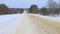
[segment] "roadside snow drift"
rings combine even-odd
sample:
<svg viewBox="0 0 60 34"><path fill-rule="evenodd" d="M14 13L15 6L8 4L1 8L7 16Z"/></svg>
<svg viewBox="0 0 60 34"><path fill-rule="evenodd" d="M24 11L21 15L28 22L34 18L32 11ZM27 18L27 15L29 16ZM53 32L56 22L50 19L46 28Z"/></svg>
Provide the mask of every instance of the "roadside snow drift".
<svg viewBox="0 0 60 34"><path fill-rule="evenodd" d="M5 15L1 15L0 18L0 34L60 34L60 22L58 22L58 18L56 22L54 19L52 21L52 17L51 19L47 19L50 17L45 17L40 15L40 16L33 14L29 14L26 12L22 13L24 14L17 14Z"/></svg>

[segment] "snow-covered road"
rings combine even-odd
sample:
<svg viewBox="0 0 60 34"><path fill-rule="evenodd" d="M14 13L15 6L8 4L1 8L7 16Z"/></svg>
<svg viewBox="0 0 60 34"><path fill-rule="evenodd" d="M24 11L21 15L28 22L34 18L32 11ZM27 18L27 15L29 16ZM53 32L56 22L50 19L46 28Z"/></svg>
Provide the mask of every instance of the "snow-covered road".
<svg viewBox="0 0 60 34"><path fill-rule="evenodd" d="M9 15L5 15L6 17L7 18L3 18L3 16L0 16L0 20L1 18L0 23L0 34L60 34L60 23L55 22L57 21L53 21L46 19L45 19L42 17L34 16L36 15L32 14L22 13L24 14L19 15L21 14L15 14L11 16L15 16L13 17L10 16L12 15L7 16ZM5 19L5 20L4 21L4 19Z"/></svg>
<svg viewBox="0 0 60 34"><path fill-rule="evenodd" d="M53 20L53 21L47 19L41 18L43 17L38 17L33 15L29 15L29 18L32 22L31 23L35 24L36 29L34 30L38 30L35 32L39 31L38 32L37 34L41 32L43 33L41 34L60 34L60 23L57 22ZM32 24L32 26L33 26L33 25ZM36 26L37 26L37 27L36 28Z"/></svg>

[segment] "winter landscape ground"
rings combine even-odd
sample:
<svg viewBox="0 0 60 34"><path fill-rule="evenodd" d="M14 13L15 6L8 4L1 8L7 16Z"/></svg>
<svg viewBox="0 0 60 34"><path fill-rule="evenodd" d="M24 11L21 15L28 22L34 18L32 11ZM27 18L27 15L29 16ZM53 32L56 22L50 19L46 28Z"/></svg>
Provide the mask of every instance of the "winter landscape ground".
<svg viewBox="0 0 60 34"><path fill-rule="evenodd" d="M1 15L0 18L0 34L60 34L60 16L56 17L47 16L43 16L38 14L30 14L26 12L22 13L24 14L15 14L5 15Z"/></svg>

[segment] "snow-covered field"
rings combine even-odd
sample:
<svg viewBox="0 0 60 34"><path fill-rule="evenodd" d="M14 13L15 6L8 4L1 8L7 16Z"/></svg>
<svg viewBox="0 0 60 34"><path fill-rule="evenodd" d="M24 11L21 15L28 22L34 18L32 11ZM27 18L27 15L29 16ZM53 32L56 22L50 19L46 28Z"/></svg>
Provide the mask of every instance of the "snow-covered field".
<svg viewBox="0 0 60 34"><path fill-rule="evenodd" d="M9 32L15 31L17 27L18 28L19 24L21 23L23 17L22 17L23 15L21 14L2 15L0 16L0 34L11 34L11 33L9 33ZM8 33L7 33L8 32Z"/></svg>
<svg viewBox="0 0 60 34"><path fill-rule="evenodd" d="M40 34L41 33L41 34L44 34L45 33L46 34L48 33L44 31L42 31L44 29L42 26L38 26L38 24L37 23L31 23L34 22L34 17L33 18L32 17L30 18L29 15L25 14L24 12L23 14L10 14L10 15L2 15L0 16L0 34ZM42 15L34 14L36 16L43 18L43 19L47 19L52 21L57 21L57 22L60 22L60 16L59 17L49 17L49 16L42 16ZM42 27L42 28L40 28L41 31L42 31L42 32L39 31L39 27ZM38 20L38 19L37 19ZM37 22L37 21L36 21ZM43 28L43 29L42 28ZM42 30L41 29L42 29ZM43 32L44 32L44 33Z"/></svg>
<svg viewBox="0 0 60 34"><path fill-rule="evenodd" d="M39 14L35 14L35 16L42 17L42 18L54 21L60 22L60 16L53 17L51 16L44 16Z"/></svg>

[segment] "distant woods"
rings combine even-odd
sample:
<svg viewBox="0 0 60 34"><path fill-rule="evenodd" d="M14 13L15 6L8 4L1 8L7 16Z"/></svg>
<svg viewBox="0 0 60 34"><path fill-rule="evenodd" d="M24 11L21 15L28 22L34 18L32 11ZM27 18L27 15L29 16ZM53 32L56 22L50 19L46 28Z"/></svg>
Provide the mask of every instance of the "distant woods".
<svg viewBox="0 0 60 34"><path fill-rule="evenodd" d="M49 8L51 7L47 8L46 7L38 8L37 5L31 5L31 7L29 9L29 13L33 13L38 14L49 16L58 16L60 13L60 8L56 8L53 6L55 8Z"/></svg>
<svg viewBox="0 0 60 34"><path fill-rule="evenodd" d="M11 14L16 12L11 10L13 9L9 9L5 4L0 4L0 15L7 14Z"/></svg>
<svg viewBox="0 0 60 34"><path fill-rule="evenodd" d="M8 7L4 4L0 4L0 15L9 14L14 14L19 13L23 13L24 10L21 8L10 8Z"/></svg>
<svg viewBox="0 0 60 34"><path fill-rule="evenodd" d="M52 9L50 5L49 4L49 8L46 7L38 8L38 6L34 4L32 5L30 6L32 7L26 8L10 8L8 7L4 4L0 4L0 15L7 14L12 14L21 13L19 14L23 13L24 10L28 11L28 13L39 14L49 16L53 16L57 15L57 17L60 13L60 8L56 8L55 4L54 4ZM60 6L59 5L59 7L60 7Z"/></svg>

